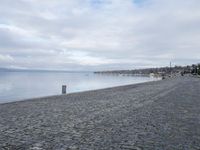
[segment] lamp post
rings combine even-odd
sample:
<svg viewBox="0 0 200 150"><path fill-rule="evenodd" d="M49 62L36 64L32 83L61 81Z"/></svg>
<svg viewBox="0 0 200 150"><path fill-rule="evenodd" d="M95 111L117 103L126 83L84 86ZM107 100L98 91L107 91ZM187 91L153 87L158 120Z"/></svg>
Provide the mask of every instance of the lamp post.
<svg viewBox="0 0 200 150"><path fill-rule="evenodd" d="M62 94L66 94L66 90L67 86L66 85L62 85Z"/></svg>

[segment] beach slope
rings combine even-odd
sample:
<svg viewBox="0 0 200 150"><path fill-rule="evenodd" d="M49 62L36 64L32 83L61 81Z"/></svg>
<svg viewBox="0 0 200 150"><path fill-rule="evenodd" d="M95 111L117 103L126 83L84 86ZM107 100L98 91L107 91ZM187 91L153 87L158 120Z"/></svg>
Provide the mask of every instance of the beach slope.
<svg viewBox="0 0 200 150"><path fill-rule="evenodd" d="M17 149L22 150L68 150L72 149L89 150L99 149L106 150L111 149L150 150L160 149L165 150L200 150L200 78L190 77L178 77L159 81L151 82L92 91L29 100L25 101L9 103L0 105L0 149L13 150Z"/></svg>

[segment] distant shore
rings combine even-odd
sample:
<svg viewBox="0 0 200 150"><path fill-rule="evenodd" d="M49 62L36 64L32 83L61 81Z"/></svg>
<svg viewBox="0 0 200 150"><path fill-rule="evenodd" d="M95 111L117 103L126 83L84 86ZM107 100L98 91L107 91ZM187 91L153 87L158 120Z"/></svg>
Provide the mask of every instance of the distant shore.
<svg viewBox="0 0 200 150"><path fill-rule="evenodd" d="M58 96L47 97L23 101L4 104L0 104L0 149L8 149L12 150L17 149L93 149L135 149L139 150L144 149L188 149L193 150L200 148L199 136L200 130L199 124L200 104L200 97L199 93L200 89L200 79L193 77L176 77L163 80L144 83L90 91Z"/></svg>

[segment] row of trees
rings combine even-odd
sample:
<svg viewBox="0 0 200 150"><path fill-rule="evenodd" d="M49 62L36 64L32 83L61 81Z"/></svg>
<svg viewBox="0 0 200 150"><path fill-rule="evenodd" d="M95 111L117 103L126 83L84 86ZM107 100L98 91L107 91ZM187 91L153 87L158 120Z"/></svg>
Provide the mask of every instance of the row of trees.
<svg viewBox="0 0 200 150"><path fill-rule="evenodd" d="M198 75L196 74L200 75L200 64L196 65L193 64L192 66L192 70L191 73L193 74L195 74Z"/></svg>
<svg viewBox="0 0 200 150"><path fill-rule="evenodd" d="M179 74L180 72L183 76L183 74L188 74L192 73L194 75L198 75L196 74L200 75L200 64L196 65L180 66L169 67L153 68L140 69L128 70L120 70L104 71L96 72L94 73L107 74L149 74L151 73L164 75Z"/></svg>

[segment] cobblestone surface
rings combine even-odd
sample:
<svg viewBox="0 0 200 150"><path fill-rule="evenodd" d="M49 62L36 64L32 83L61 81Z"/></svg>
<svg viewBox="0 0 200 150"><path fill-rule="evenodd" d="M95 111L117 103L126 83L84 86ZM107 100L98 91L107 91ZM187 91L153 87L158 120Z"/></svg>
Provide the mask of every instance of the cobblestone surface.
<svg viewBox="0 0 200 150"><path fill-rule="evenodd" d="M24 101L5 104L0 104L0 150L78 150L76 149L85 150L146 150L200 150L200 78L188 77L178 77L180 78L169 79L141 84L125 86L94 91L58 96L49 97Z"/></svg>

